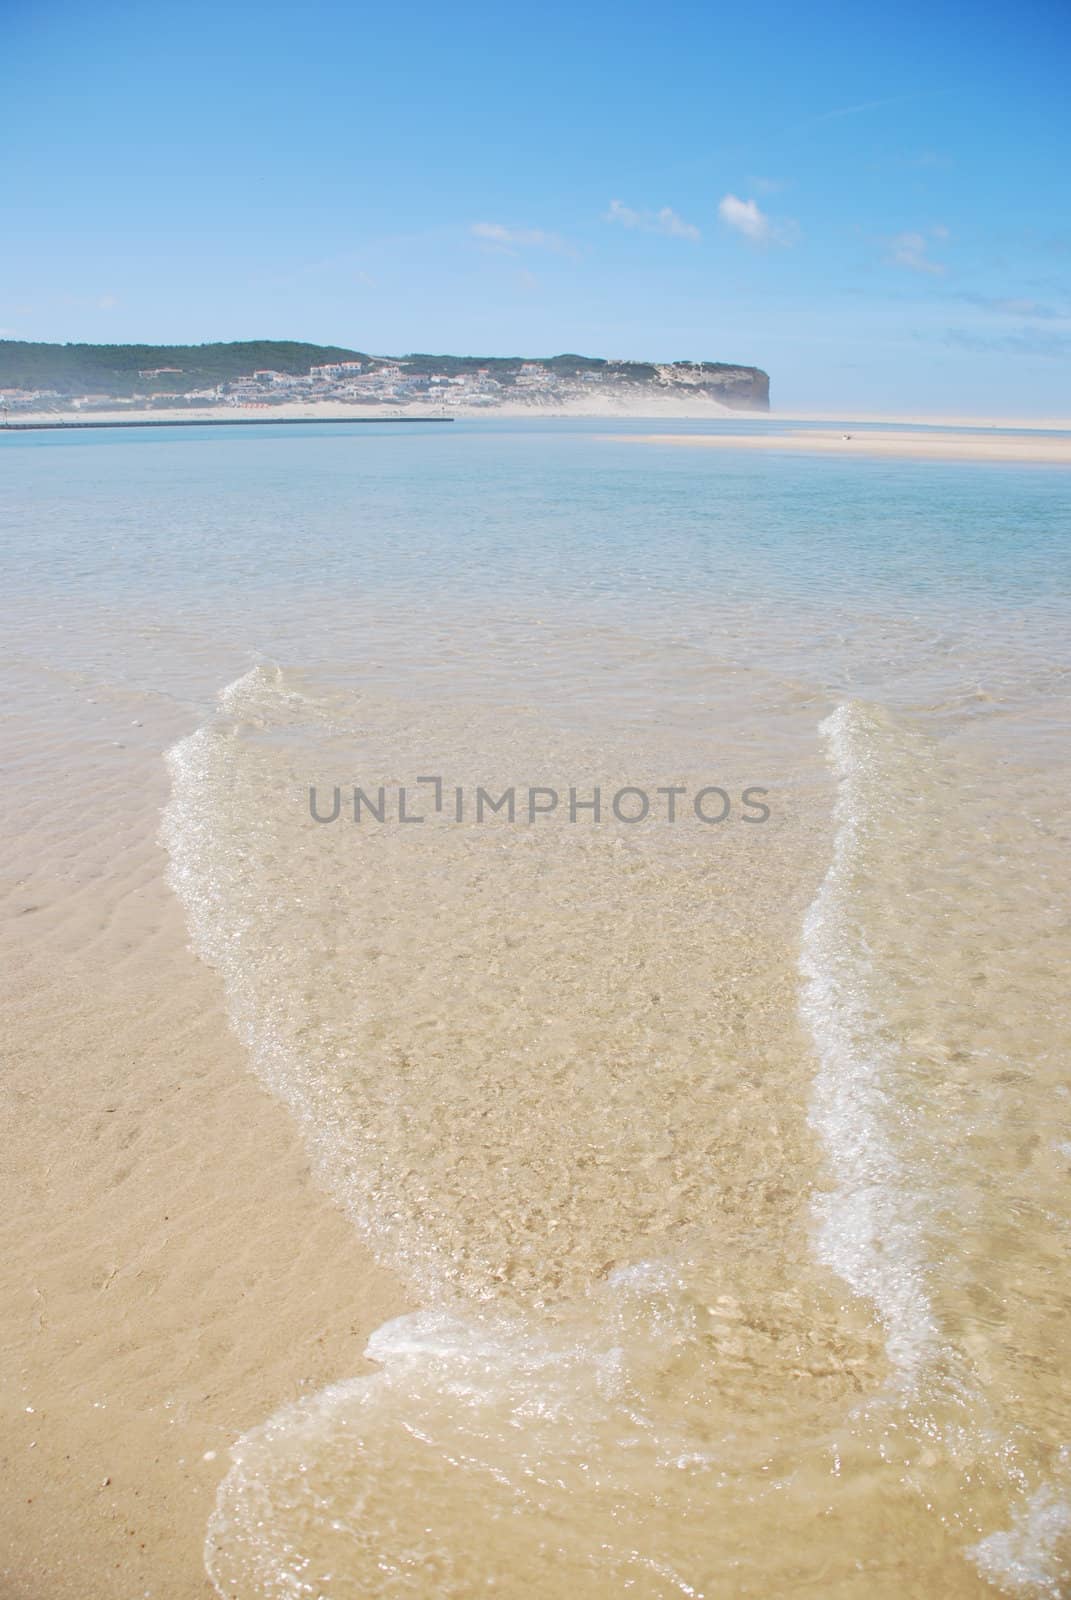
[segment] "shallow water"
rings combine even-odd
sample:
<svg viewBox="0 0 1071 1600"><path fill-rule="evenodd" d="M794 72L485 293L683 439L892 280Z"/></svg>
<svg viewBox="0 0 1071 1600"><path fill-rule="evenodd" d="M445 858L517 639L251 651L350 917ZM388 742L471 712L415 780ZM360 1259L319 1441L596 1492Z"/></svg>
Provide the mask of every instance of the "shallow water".
<svg viewBox="0 0 1071 1600"><path fill-rule="evenodd" d="M1071 482L1060 470L693 454L606 440L593 425L487 424L257 434L0 440L16 592L5 673L26 771L60 759L52 732L79 702L87 723L64 768L91 789L126 742L185 727L167 755L172 787L162 833L195 950L218 969L252 1068L298 1117L319 1177L425 1309L378 1330L369 1348L380 1369L281 1412L239 1443L207 1537L207 1568L222 1596L678 1595L1067 1593L1071 1416L1060 1360L1068 1307L1067 774ZM93 736L102 709L129 699L141 727L116 741ZM354 786L385 809L353 821ZM517 807L476 815L478 789Z"/></svg>

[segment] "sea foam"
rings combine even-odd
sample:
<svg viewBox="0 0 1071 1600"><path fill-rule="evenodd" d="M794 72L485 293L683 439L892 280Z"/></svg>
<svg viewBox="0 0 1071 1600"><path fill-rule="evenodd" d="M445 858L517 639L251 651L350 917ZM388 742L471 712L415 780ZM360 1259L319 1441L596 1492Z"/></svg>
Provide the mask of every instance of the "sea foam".
<svg viewBox="0 0 1071 1600"><path fill-rule="evenodd" d="M939 1333L927 1290L927 1265L919 1231L920 1196L904 1169L893 1142L896 1112L891 1076L896 1064L896 1045L886 1036L874 990L874 960L853 891L868 870L867 853L873 831L881 825L876 802L882 786L882 739L889 737L877 714L855 703L844 703L820 725L838 787L832 860L804 922L801 949L801 1011L813 1037L818 1059L809 1119L826 1147L834 1186L816 1201L821 1256L859 1294L870 1298L885 1325L888 1353L903 1382L911 1382L934 1349Z"/></svg>

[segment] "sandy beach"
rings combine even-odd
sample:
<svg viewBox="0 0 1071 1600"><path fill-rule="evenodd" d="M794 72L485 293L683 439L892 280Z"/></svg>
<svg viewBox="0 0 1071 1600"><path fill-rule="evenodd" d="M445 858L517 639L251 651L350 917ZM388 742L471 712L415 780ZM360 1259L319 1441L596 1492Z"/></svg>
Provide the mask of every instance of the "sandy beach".
<svg viewBox="0 0 1071 1600"><path fill-rule="evenodd" d="M1011 434L994 432L990 434L949 429L924 433L873 429L855 433L836 430L802 429L790 432L715 435L703 434L667 434L628 436L633 443L690 448L744 450L943 461L1000 462L1023 464L1071 465L1071 433L1058 437L1027 433Z"/></svg>
<svg viewBox="0 0 1071 1600"><path fill-rule="evenodd" d="M151 1594L154 1600L193 1600L214 1593L201 1564L204 1529L234 1439L280 1404L363 1370L367 1333L408 1305L390 1275L374 1265L349 1222L315 1184L294 1121L255 1082L226 1018L218 980L190 951L182 914L163 882L164 853L155 836L166 787L159 747L182 723L148 725L153 708L139 697L100 693L94 701L77 694L33 735L20 728L21 772L0 837L3 920L5 1073L0 1174L0 1337L4 1515L0 1522L0 1591L23 1600L107 1600ZM79 814L61 822L48 800L62 767L77 775Z"/></svg>

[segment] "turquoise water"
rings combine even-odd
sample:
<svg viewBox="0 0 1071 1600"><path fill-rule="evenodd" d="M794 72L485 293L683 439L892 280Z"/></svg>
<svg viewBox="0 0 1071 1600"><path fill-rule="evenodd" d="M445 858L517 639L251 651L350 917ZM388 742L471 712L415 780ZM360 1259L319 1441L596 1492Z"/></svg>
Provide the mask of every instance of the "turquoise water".
<svg viewBox="0 0 1071 1600"><path fill-rule="evenodd" d="M148 630L190 628L200 649L214 637L233 666L262 654L294 664L359 656L358 631L384 660L413 661L458 649L457 670L484 670L471 643L476 622L516 628L516 660L501 667L522 677L534 623L617 630L708 653L723 665L790 675L822 689L876 695L898 705L1005 703L1061 676L1068 666L1067 606L1071 588L1070 504L1066 474L1055 468L823 459L660 449L622 439L652 424L541 423L480 422L438 425L177 431L0 437L0 499L9 600L28 609L11 617L16 644L37 652L34 607L84 637L83 665L109 641L81 635L93 611L142 630L133 647L154 671Z"/></svg>
<svg viewBox="0 0 1071 1600"><path fill-rule="evenodd" d="M283 585L344 585L358 594L417 598L429 588L450 601L504 594L528 602L724 604L777 598L821 601L831 613L863 603L878 610L942 604L953 617L973 606L1037 607L1039 626L1067 597L1071 576L1066 475L1057 468L793 458L651 449L622 441L627 425L500 422L406 427L325 425L315 432L255 429L0 437L6 552L15 593L155 597L204 604L232 584L266 596Z"/></svg>

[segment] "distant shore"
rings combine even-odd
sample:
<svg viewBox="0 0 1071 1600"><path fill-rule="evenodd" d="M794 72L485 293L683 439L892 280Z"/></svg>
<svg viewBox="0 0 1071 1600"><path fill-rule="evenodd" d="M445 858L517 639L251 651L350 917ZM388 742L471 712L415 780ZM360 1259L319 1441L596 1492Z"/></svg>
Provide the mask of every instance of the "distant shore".
<svg viewBox="0 0 1071 1600"><path fill-rule="evenodd" d="M359 406L341 401L322 401L313 404L294 402L270 406L204 406L169 409L126 406L103 407L99 410L40 410L8 413L8 429L45 424L73 427L82 422L102 426L153 423L171 426L186 423L365 422L441 420L444 416L467 420L483 417L519 419L564 418L700 421L746 420L765 413L731 410L714 401L663 396L640 403L603 396L562 404L516 401L477 406L452 401L448 406L424 404Z"/></svg>
<svg viewBox="0 0 1071 1600"><path fill-rule="evenodd" d="M940 431L914 432L869 428L861 432L815 429L760 433L615 435L616 442L709 449L752 450L823 455L880 457L922 460L1027 463L1071 466L1071 431L1059 436L1025 432L1014 434L996 432L993 423L986 429L975 431L945 429Z"/></svg>
<svg viewBox="0 0 1071 1600"><path fill-rule="evenodd" d="M453 422L454 416L439 413L415 415L401 414L385 416L351 415L335 417L297 416L236 416L224 413L220 415L191 417L162 417L158 415L88 418L78 417L55 417L4 423L0 427L0 432L41 431L72 431L96 429L152 428L221 426L294 426L341 422L365 424L383 422Z"/></svg>

